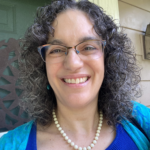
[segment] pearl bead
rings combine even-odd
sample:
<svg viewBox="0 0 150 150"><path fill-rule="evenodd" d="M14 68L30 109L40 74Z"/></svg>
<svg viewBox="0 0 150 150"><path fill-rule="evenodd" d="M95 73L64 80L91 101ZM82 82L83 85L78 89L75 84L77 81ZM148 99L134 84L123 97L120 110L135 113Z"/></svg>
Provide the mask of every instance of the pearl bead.
<svg viewBox="0 0 150 150"><path fill-rule="evenodd" d="M93 143L96 144L97 143L96 140L93 140Z"/></svg>
<svg viewBox="0 0 150 150"><path fill-rule="evenodd" d="M83 150L87 150L86 146L85 148L84 146Z"/></svg>
<svg viewBox="0 0 150 150"><path fill-rule="evenodd" d="M58 124L58 121L55 121L55 124Z"/></svg>
<svg viewBox="0 0 150 150"><path fill-rule="evenodd" d="M65 137L66 135L66 133L61 134Z"/></svg>
<svg viewBox="0 0 150 150"><path fill-rule="evenodd" d="M82 150L82 147L79 147L78 150Z"/></svg>
<svg viewBox="0 0 150 150"><path fill-rule="evenodd" d="M99 124L102 124L102 121L100 119Z"/></svg>
<svg viewBox="0 0 150 150"><path fill-rule="evenodd" d="M91 147L94 147L94 144L91 144Z"/></svg>
<svg viewBox="0 0 150 150"><path fill-rule="evenodd" d="M86 148L89 150L91 150L91 147L89 146Z"/></svg>
<svg viewBox="0 0 150 150"><path fill-rule="evenodd" d="M95 140L98 140L98 137L95 137Z"/></svg>
<svg viewBox="0 0 150 150"><path fill-rule="evenodd" d="M100 128L102 127L98 127L98 130L102 129Z"/></svg>
<svg viewBox="0 0 150 150"><path fill-rule="evenodd" d="M74 142L71 142L71 146L74 146Z"/></svg>
<svg viewBox="0 0 150 150"><path fill-rule="evenodd" d="M60 131L63 129L60 127L57 129Z"/></svg>
<svg viewBox="0 0 150 150"><path fill-rule="evenodd" d="M55 112L53 110L52 114L55 115Z"/></svg>
<svg viewBox="0 0 150 150"><path fill-rule="evenodd" d="M68 139L68 143L71 143L71 141L72 140Z"/></svg>
<svg viewBox="0 0 150 150"><path fill-rule="evenodd" d="M103 124L99 124L99 127L103 126L101 125Z"/></svg>
<svg viewBox="0 0 150 150"><path fill-rule="evenodd" d="M75 144L74 149L78 149L78 146L76 145Z"/></svg>
<svg viewBox="0 0 150 150"><path fill-rule="evenodd" d="M68 136L65 136L65 140L68 140L69 139Z"/></svg>
<svg viewBox="0 0 150 150"><path fill-rule="evenodd" d="M97 130L97 133L100 133L100 130Z"/></svg>
<svg viewBox="0 0 150 150"><path fill-rule="evenodd" d="M98 123L102 125L103 122L101 121Z"/></svg>
<svg viewBox="0 0 150 150"><path fill-rule="evenodd" d="M62 134L65 132L62 130L59 132Z"/></svg>
<svg viewBox="0 0 150 150"><path fill-rule="evenodd" d="M54 118L56 118L56 115L53 115Z"/></svg>
<svg viewBox="0 0 150 150"><path fill-rule="evenodd" d="M58 123L56 126L57 128L61 126L59 125Z"/></svg>
<svg viewBox="0 0 150 150"><path fill-rule="evenodd" d="M99 135L99 133L96 133L97 138Z"/></svg>
<svg viewBox="0 0 150 150"><path fill-rule="evenodd" d="M54 121L57 121L57 118L54 118Z"/></svg>

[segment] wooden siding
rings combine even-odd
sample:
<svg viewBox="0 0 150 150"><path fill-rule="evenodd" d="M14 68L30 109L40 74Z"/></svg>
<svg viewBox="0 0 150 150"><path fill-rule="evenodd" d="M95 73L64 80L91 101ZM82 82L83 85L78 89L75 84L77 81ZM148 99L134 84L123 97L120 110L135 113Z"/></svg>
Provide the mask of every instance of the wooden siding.
<svg viewBox="0 0 150 150"><path fill-rule="evenodd" d="M136 100L149 107L150 107L150 60L147 60L143 59L143 42L142 38L145 33L147 25L150 23L150 1L148 0L120 0L118 1L119 7L120 23L123 28L125 33L127 33L129 38L131 39L135 49L135 51L137 55L138 64L142 67L141 74L141 81L140 85L142 89L142 97Z"/></svg>

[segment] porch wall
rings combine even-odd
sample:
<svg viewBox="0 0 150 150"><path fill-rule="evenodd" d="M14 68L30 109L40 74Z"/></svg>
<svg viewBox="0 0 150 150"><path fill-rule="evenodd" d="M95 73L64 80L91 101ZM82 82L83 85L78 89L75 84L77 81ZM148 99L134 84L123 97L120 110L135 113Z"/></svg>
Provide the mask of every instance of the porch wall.
<svg viewBox="0 0 150 150"><path fill-rule="evenodd" d="M145 33L147 25L150 23L150 0L118 0L119 7L120 23L124 30L132 41L135 48L136 54L137 54L137 58L139 65L143 68L141 72L141 78L142 80L140 84L142 88L142 97L140 97L137 101L149 107L150 107L150 60L144 60L143 57L143 44L142 37Z"/></svg>

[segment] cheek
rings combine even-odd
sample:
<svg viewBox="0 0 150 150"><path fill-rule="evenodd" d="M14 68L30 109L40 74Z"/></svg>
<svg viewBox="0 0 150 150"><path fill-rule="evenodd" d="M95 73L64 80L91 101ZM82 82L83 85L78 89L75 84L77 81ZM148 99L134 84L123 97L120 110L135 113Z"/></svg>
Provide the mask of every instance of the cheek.
<svg viewBox="0 0 150 150"><path fill-rule="evenodd" d="M91 69L92 67L93 72L96 76L103 77L104 75L104 62L103 57L99 59L98 60L92 61L89 63L90 67Z"/></svg>
<svg viewBox="0 0 150 150"><path fill-rule="evenodd" d="M91 67L92 69L93 67L93 81L92 86L94 91L97 92L98 92L101 87L102 83L103 83L104 75L104 63L103 59L103 58L96 61L94 61L90 63Z"/></svg>
<svg viewBox="0 0 150 150"><path fill-rule="evenodd" d="M100 89L102 85L104 78L104 62L103 61L99 61L98 63L97 61L97 65L96 63L94 70L95 68L94 81L95 85L94 88L95 86L94 90L98 92Z"/></svg>
<svg viewBox="0 0 150 150"><path fill-rule="evenodd" d="M53 64L49 65L46 65L47 77L50 84L52 85L53 83L56 79L56 77L58 77L59 70L61 70L58 68L61 68L59 64Z"/></svg>

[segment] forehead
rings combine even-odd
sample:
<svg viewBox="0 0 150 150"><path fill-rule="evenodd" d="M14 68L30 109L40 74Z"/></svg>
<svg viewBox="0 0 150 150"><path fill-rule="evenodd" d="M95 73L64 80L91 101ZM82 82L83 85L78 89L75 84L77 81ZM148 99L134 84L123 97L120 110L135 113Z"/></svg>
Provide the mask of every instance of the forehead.
<svg viewBox="0 0 150 150"><path fill-rule="evenodd" d="M69 10L68 10L59 14L53 23L54 32L54 36L52 39L52 37L48 40L50 41L54 39L57 39L63 41L63 42L68 44L68 41L70 44L74 44L78 42L79 40L80 39L87 36L87 37L92 36L96 38L98 38L98 36L95 32L94 27L93 29L93 24L89 18L87 14L79 10L75 10L71 9Z"/></svg>

